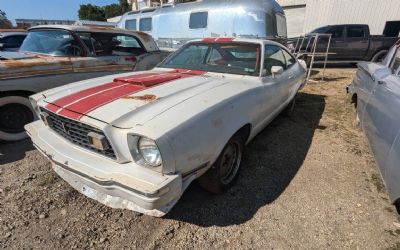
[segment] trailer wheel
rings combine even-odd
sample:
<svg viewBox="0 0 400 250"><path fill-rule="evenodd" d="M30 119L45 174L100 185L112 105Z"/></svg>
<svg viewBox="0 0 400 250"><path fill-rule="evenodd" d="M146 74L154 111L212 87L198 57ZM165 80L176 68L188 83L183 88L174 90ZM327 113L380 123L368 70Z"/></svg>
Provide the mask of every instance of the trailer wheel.
<svg viewBox="0 0 400 250"><path fill-rule="evenodd" d="M9 141L16 141L21 140L27 138L27 135L24 126L29 123L35 120L35 113L30 103L28 98L20 96L5 96L0 98L0 140Z"/></svg>
<svg viewBox="0 0 400 250"><path fill-rule="evenodd" d="M385 58L388 52L387 50L382 50L378 52L373 56L373 57L371 61L374 62L382 62Z"/></svg>

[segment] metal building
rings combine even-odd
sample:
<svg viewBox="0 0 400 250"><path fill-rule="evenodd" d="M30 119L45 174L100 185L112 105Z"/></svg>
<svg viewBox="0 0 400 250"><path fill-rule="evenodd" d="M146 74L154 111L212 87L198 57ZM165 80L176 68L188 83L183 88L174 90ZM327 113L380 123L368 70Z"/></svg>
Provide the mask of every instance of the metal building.
<svg viewBox="0 0 400 250"><path fill-rule="evenodd" d="M387 21L400 21L400 0L276 0L284 8L287 20L288 30L288 37L295 37L311 31L321 26L339 24L368 24L371 30L371 34L376 35L382 34Z"/></svg>

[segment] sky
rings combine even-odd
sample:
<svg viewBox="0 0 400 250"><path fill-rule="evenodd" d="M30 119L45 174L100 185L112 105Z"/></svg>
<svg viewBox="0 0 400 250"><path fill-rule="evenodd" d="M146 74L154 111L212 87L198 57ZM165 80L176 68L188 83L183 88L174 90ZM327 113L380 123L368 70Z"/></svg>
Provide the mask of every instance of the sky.
<svg viewBox="0 0 400 250"><path fill-rule="evenodd" d="M28 19L61 19L74 20L78 19L78 12L80 4L87 4L89 3L97 5L102 6L114 3L118 3L118 0L0 0L0 9L6 12L8 19L15 24L15 19L25 18Z"/></svg>

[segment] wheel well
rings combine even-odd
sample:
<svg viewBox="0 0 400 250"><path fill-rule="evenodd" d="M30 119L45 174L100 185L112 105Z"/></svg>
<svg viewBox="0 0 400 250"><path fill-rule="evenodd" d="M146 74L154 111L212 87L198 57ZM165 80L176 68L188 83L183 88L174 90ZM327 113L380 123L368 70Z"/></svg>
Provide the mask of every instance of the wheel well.
<svg viewBox="0 0 400 250"><path fill-rule="evenodd" d="M388 50L386 49L380 48L382 49L378 49L376 53L373 54L370 60L373 60L377 55L385 53L388 53Z"/></svg>
<svg viewBox="0 0 400 250"><path fill-rule="evenodd" d="M252 124L247 124L245 125L238 130L235 134L235 135L239 134L243 139L246 143L249 138L252 126L250 125Z"/></svg>
<svg viewBox="0 0 400 250"><path fill-rule="evenodd" d="M31 95L35 94L34 92L28 91L3 91L5 92L0 92L0 97L12 96L16 96L29 97Z"/></svg>

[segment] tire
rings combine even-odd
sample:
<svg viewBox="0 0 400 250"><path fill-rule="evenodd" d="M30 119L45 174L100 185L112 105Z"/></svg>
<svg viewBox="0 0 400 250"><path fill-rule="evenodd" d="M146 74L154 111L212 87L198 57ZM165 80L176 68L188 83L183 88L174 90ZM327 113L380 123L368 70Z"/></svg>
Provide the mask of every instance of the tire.
<svg viewBox="0 0 400 250"><path fill-rule="evenodd" d="M282 112L283 115L291 117L289 116L293 115L296 103L296 96L295 96Z"/></svg>
<svg viewBox="0 0 400 250"><path fill-rule="evenodd" d="M371 61L374 62L382 62L385 58L388 52L387 50L383 50L378 52L373 56L373 57Z"/></svg>
<svg viewBox="0 0 400 250"><path fill-rule="evenodd" d="M212 193L217 194L221 194L225 192L234 185L239 173L244 147L244 139L242 135L238 133L232 137L225 146L218 158L211 168L204 174L198 179L200 186L204 189Z"/></svg>
<svg viewBox="0 0 400 250"><path fill-rule="evenodd" d="M0 98L0 140L7 141L17 141L22 140L28 137L24 128L25 125L35 120L36 116L28 98L20 96L5 96Z"/></svg>
<svg viewBox="0 0 400 250"><path fill-rule="evenodd" d="M399 199L395 201L394 204L395 207L398 214L400 215L400 199Z"/></svg>

